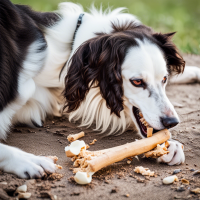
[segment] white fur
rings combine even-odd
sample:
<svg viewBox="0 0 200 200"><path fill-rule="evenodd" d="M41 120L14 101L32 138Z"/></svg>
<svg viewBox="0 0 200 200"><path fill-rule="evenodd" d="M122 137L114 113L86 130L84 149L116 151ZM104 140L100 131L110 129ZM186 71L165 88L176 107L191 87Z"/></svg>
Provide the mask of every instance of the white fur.
<svg viewBox="0 0 200 200"><path fill-rule="evenodd" d="M46 50L42 53L37 53L37 51L43 44L37 41L36 41L31 45L30 45L26 59L23 64L23 69L20 73L18 81L18 96L15 101L14 101L4 108L2 112L0 114L0 139L5 139L5 138L10 126L12 125L12 121L14 116L27 102L32 96L34 94L35 90L35 83L32 78L37 75L37 74L42 67L46 56Z"/></svg>
<svg viewBox="0 0 200 200"><path fill-rule="evenodd" d="M96 129L94 130L100 131L100 129L102 133L109 129L110 127L110 132L106 135L114 134L115 132L122 133L132 124L131 120L127 112L128 112L128 108L125 107L123 111L120 112L120 118L115 115L116 114L111 114L109 109L108 109L106 105L106 101L101 96L99 88L92 88L87 95L85 100L83 101L78 109L73 112L69 113L69 118L70 122L72 120L76 121L77 120L82 119L81 124L81 126L87 126L87 127L91 126L93 122L96 122Z"/></svg>
<svg viewBox="0 0 200 200"><path fill-rule="evenodd" d="M134 47L130 49L122 66L122 70L124 91L124 94L128 101L124 103L132 110L132 105L140 109L147 123L152 127L158 130L165 129L160 119L161 117L165 117L167 115L170 117L174 117L179 118L173 106L170 102L165 93L165 86L167 85L162 83L163 77L168 75L166 64L165 60L162 53L156 45L147 40L145 40L142 42L138 40L139 47ZM133 78L143 79L147 83L151 90L135 87L129 81ZM131 115L133 121L137 125L135 117ZM132 104L129 106L126 104Z"/></svg>
<svg viewBox="0 0 200 200"><path fill-rule="evenodd" d="M1 144L0 145L0 150L1 148L0 155L0 169L4 170L6 172L13 173L17 175L21 178L39 178L43 176L44 172L51 173L55 172L56 168L54 164L52 159L46 157L40 156L36 156L32 154L30 154L20 150L20 149Z"/></svg>

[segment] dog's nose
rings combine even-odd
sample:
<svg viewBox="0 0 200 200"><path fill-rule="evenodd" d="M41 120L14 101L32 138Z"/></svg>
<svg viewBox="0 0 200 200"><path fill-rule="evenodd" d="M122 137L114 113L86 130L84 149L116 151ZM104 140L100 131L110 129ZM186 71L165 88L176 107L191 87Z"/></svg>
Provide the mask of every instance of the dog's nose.
<svg viewBox="0 0 200 200"><path fill-rule="evenodd" d="M173 127L177 125L179 122L179 120L177 118L173 117L164 117L166 118L161 118L161 120L165 128L169 128L168 129Z"/></svg>

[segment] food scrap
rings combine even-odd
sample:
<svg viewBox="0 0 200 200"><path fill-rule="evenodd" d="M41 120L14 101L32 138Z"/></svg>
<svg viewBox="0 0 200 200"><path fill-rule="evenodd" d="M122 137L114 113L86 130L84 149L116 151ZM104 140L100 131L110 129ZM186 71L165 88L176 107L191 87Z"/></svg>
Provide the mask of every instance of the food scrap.
<svg viewBox="0 0 200 200"><path fill-rule="evenodd" d="M62 169L62 166L61 165L57 165L56 162L58 161L58 157L56 156L46 156L51 159L52 159L57 169Z"/></svg>
<svg viewBox="0 0 200 200"><path fill-rule="evenodd" d="M196 194L200 194L200 188L196 188L196 189L191 190L191 192Z"/></svg>
<svg viewBox="0 0 200 200"><path fill-rule="evenodd" d="M88 144L93 145L94 145L97 140L95 138L91 143Z"/></svg>
<svg viewBox="0 0 200 200"><path fill-rule="evenodd" d="M62 169L62 166L60 165L55 164L56 168L58 169Z"/></svg>
<svg viewBox="0 0 200 200"><path fill-rule="evenodd" d="M145 155L145 157L150 158L148 157L157 158L164 155L164 154L168 154L170 152L166 149L169 147L169 142L167 141L166 140L165 145L163 148L161 145L157 144L157 146L154 150L147 152L143 155Z"/></svg>
<svg viewBox="0 0 200 200"><path fill-rule="evenodd" d="M181 178L181 182L184 184L189 185L190 183L188 180L183 178L182 180Z"/></svg>
<svg viewBox="0 0 200 200"><path fill-rule="evenodd" d="M134 172L139 173L145 176L154 176L154 172L149 170L149 168L145 168L141 166L137 166L139 167L135 167Z"/></svg>

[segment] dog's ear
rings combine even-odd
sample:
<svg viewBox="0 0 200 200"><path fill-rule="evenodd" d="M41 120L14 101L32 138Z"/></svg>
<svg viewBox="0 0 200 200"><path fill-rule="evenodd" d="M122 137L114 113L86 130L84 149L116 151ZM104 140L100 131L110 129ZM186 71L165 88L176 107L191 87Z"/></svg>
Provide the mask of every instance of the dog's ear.
<svg viewBox="0 0 200 200"><path fill-rule="evenodd" d="M173 44L172 40L171 40L174 35L177 32L173 32L171 33L164 34L158 33L154 33L153 36L157 41L159 43L157 43L162 50L165 56L167 62L168 70L170 74L174 72L176 74L178 74L183 73L185 66L185 62L182 57L178 51L177 47Z"/></svg>
<svg viewBox="0 0 200 200"><path fill-rule="evenodd" d="M69 69L66 77L65 78L65 87L64 94L66 101L65 108L67 108L67 112L70 112L76 110L84 99L87 93L95 82L95 86L99 87L102 96L106 101L107 107L111 109L111 113L115 113L120 118L120 113L123 109L123 90L122 86L123 80L121 74L121 66L124 59L127 49L125 48L131 45L128 40L126 40L122 37L105 34L100 34L94 38L89 40L80 46L71 59ZM126 41L126 45L122 44Z"/></svg>

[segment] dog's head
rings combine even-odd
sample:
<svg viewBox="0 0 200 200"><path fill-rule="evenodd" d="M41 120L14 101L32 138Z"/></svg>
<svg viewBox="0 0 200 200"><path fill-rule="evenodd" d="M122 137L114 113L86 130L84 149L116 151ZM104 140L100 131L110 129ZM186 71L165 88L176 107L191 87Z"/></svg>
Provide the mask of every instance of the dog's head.
<svg viewBox="0 0 200 200"><path fill-rule="evenodd" d="M68 73L65 79L65 87L64 94L66 101L67 112L72 112L78 108L92 86L99 87L102 96L106 101L107 106L110 111L120 117L120 113L126 105L129 115L143 137L146 137L146 127L147 123L156 130L172 127L179 123L177 114L165 93L165 88L169 77L172 72L179 73L183 72L185 64L183 59L172 42L171 39L174 33L164 34L158 33L154 33L150 28L143 25L137 25L132 22L121 25L112 24L113 31L109 34L103 33L97 33L97 36L87 41L80 46L71 58ZM141 119L142 114L144 119Z"/></svg>

